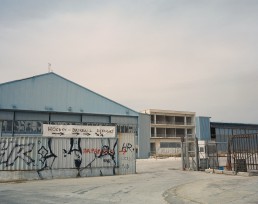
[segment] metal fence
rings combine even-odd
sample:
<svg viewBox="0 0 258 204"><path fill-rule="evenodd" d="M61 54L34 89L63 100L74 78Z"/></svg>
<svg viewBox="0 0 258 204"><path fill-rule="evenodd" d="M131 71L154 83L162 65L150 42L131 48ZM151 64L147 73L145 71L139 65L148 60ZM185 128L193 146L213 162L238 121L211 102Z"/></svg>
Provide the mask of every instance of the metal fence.
<svg viewBox="0 0 258 204"><path fill-rule="evenodd" d="M36 171L41 179L44 177L44 172L49 170L51 171L63 169L74 169L78 170L78 176L96 176L103 175L126 174L135 173L136 169L135 162L135 144L134 140L135 136L133 133L119 133L117 138L67 138L35 137L0 137L0 171Z"/></svg>
<svg viewBox="0 0 258 204"><path fill-rule="evenodd" d="M199 153L200 168L203 169L210 168L215 169L219 169L223 170L224 169L237 172L245 172L254 170L258 170L258 133L254 134L232 135L227 136L223 135L223 139L216 138L223 142L214 141L210 141L205 144L205 149L204 154Z"/></svg>
<svg viewBox="0 0 258 204"><path fill-rule="evenodd" d="M205 152L204 154L200 153L199 152L200 162L200 169L206 169L210 168L215 169L224 169L227 163L227 148L225 150L225 146L227 147L227 143L225 142L208 142L206 145ZM202 156L203 154L203 158Z"/></svg>
<svg viewBox="0 0 258 204"><path fill-rule="evenodd" d="M228 148L230 156L231 155L230 159L228 163L228 168L233 170L237 172L242 171L244 172L252 170L258 170L258 134L249 134L245 135L238 135L230 136L229 139L229 143Z"/></svg>

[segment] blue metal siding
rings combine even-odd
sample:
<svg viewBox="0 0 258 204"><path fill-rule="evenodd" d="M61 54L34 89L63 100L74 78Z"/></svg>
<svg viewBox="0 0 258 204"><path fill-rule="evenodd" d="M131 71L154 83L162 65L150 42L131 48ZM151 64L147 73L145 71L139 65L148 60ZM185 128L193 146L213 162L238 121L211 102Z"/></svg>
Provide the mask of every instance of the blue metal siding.
<svg viewBox="0 0 258 204"><path fill-rule="evenodd" d="M138 149L139 147L138 154L138 158L143 159L149 158L150 154L150 143L151 129L151 125L150 127L151 122L150 115L146 114L140 114L139 117L139 128L138 145Z"/></svg>
<svg viewBox="0 0 258 204"><path fill-rule="evenodd" d="M105 114L138 116L138 113L126 107L89 90L57 75L53 73L50 73L22 80L1 84L0 85L0 109L32 110L37 111L73 112L80 113Z"/></svg>
<svg viewBox="0 0 258 204"><path fill-rule="evenodd" d="M196 117L196 135L199 140L211 140L210 125L210 118L208 117Z"/></svg>
<svg viewBox="0 0 258 204"><path fill-rule="evenodd" d="M0 120L13 120L13 117L14 113L13 112L5 111L0 111Z"/></svg>
<svg viewBox="0 0 258 204"><path fill-rule="evenodd" d="M81 122L81 117L80 115L70 114L59 114L55 113L57 114L51 114L51 121L55 121L59 122L57 121L68 122Z"/></svg>
<svg viewBox="0 0 258 204"><path fill-rule="evenodd" d="M101 123L109 123L110 121L110 117L108 116L104 116L88 115L84 116L86 115L82 116L82 122L86 122Z"/></svg>
<svg viewBox="0 0 258 204"><path fill-rule="evenodd" d="M16 112L15 115L15 120L30 120L43 121L47 121L49 120L49 116L48 113L37 113L21 112Z"/></svg>
<svg viewBox="0 0 258 204"><path fill-rule="evenodd" d="M138 118L136 117L132 117L116 116L111 116L111 123L124 124L129 124L133 125L131 124L137 125L138 123Z"/></svg>

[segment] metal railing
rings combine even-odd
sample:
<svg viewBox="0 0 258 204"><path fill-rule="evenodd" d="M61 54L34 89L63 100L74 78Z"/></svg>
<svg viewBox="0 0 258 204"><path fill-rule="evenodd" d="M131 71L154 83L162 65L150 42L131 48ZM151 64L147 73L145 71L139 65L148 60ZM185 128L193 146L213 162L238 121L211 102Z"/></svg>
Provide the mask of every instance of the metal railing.
<svg viewBox="0 0 258 204"><path fill-rule="evenodd" d="M156 135L152 133L151 136L152 137L159 137L174 138L178 138L185 137L185 135L181 134L176 134L178 135L174 134L164 134L166 133L158 134L160 133L156 134Z"/></svg>
<svg viewBox="0 0 258 204"><path fill-rule="evenodd" d="M155 123L155 121L152 120L151 123L152 124L157 124L172 125L187 125L191 126L196 124L192 122L191 123L189 122L183 122L169 121L156 121L157 122Z"/></svg>

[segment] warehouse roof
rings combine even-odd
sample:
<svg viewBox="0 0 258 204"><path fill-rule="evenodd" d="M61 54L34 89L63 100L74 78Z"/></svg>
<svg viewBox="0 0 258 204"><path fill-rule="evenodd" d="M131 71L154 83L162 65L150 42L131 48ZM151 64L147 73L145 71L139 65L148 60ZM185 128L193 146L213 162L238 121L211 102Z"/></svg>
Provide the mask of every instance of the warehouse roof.
<svg viewBox="0 0 258 204"><path fill-rule="evenodd" d="M86 88L60 76L60 75L51 72L49 73L43 74L23 79L0 84L0 109L5 110L23 110L55 112L67 112L80 113L121 115L132 116L138 116L138 112L131 109L107 98Z"/></svg>

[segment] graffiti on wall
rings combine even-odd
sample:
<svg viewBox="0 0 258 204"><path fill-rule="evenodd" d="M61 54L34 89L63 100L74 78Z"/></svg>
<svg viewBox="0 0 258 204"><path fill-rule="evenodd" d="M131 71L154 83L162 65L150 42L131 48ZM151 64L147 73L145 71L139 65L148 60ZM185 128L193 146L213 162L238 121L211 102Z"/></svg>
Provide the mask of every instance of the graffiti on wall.
<svg viewBox="0 0 258 204"><path fill-rule="evenodd" d="M136 150L134 144L134 138L132 134L122 134L124 135L120 135L119 146L119 173L122 174L135 173L136 169L135 156Z"/></svg>
<svg viewBox="0 0 258 204"><path fill-rule="evenodd" d="M104 140L102 138L101 141L101 147L99 148L87 148L83 149L83 152L86 154L93 154L94 156L94 158L83 168L81 170L89 168L90 170L92 167L93 162L95 162L100 159L102 159L102 161L110 164L113 163L113 175L115 175L116 161L115 155L115 151L117 144L117 138L113 146L112 148L111 146L109 137L106 141L107 141L107 144L104 144ZM103 175L102 171L100 169L100 175Z"/></svg>
<svg viewBox="0 0 258 204"><path fill-rule="evenodd" d="M5 120L3 121L2 122L2 132L5 133L11 133L12 131L12 122L10 119L9 121Z"/></svg>
<svg viewBox="0 0 258 204"><path fill-rule="evenodd" d="M14 131L17 135L18 133L22 134L24 133L29 134L41 134L42 130L42 122L36 121L14 121Z"/></svg>
<svg viewBox="0 0 258 204"><path fill-rule="evenodd" d="M1 142L0 140L0 164L4 164L6 166L4 167L12 166L15 164L16 160L21 159L28 165L34 165L35 160L31 158L32 157L28 154L33 150L34 144L35 143L31 143L19 144L15 141L13 141L7 142L6 140L2 140Z"/></svg>
<svg viewBox="0 0 258 204"><path fill-rule="evenodd" d="M57 155L53 153L51 146L52 142L52 138L48 138L47 144L46 148L43 144L38 151L38 153L40 156L39 161L41 164L42 168L40 168L37 172L40 178L42 179L43 177L41 173L42 171L47 170L52 170L52 168L56 158L57 158ZM39 142L40 144L40 141Z"/></svg>
<svg viewBox="0 0 258 204"><path fill-rule="evenodd" d="M118 167L118 160L121 156L121 163L119 163L119 167L127 169L129 168L133 158L131 154L134 154L134 149L132 143L121 143L120 152L118 149L118 138L105 138L90 140L82 138L44 138L31 138L27 140L16 138L0 138L0 170L10 170L6 167L13 166L12 170L35 170L37 173L39 178L41 179L53 177L54 169L77 169L78 173L78 176L97 175L99 171L99 175L115 175Z"/></svg>
<svg viewBox="0 0 258 204"><path fill-rule="evenodd" d="M134 150L133 145L130 143L123 143L121 150L118 152L121 152L124 156L128 151L133 152Z"/></svg>
<svg viewBox="0 0 258 204"><path fill-rule="evenodd" d="M2 123L2 132L5 133L10 133L14 132L14 134L41 134L42 132L42 122L38 121L30 121L24 120L14 121L14 122L10 120L4 120Z"/></svg>
<svg viewBox="0 0 258 204"><path fill-rule="evenodd" d="M81 138L70 138L70 147L69 145L68 149L63 149L63 155L65 158L72 157L74 167L78 170L77 178L78 177L80 176L80 169L82 162L82 155L81 142Z"/></svg>

